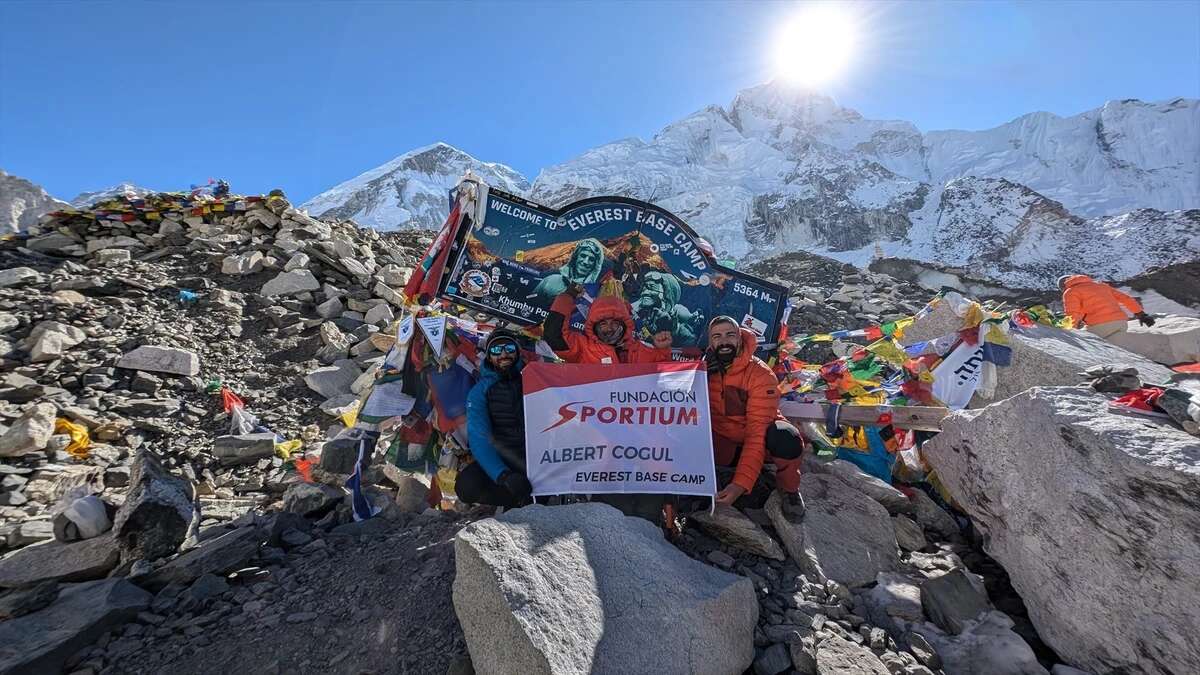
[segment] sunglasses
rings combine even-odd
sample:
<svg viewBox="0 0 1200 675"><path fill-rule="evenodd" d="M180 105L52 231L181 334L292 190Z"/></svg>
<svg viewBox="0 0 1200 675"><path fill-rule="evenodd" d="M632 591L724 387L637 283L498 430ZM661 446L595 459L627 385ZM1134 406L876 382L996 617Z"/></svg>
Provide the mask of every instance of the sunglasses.
<svg viewBox="0 0 1200 675"><path fill-rule="evenodd" d="M516 344L509 342L503 342L505 343L496 344L489 346L488 353L494 356L498 356L502 354L514 354L519 350Z"/></svg>

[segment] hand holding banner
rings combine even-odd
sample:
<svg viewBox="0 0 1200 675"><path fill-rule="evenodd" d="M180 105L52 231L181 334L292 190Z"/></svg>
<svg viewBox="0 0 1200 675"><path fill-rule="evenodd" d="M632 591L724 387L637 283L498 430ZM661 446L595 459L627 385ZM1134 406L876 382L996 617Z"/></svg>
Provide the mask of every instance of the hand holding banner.
<svg viewBox="0 0 1200 675"><path fill-rule="evenodd" d="M535 495L638 493L714 496L716 489L706 372L701 362L669 362L652 364L592 365L530 363L523 371L527 472Z"/></svg>

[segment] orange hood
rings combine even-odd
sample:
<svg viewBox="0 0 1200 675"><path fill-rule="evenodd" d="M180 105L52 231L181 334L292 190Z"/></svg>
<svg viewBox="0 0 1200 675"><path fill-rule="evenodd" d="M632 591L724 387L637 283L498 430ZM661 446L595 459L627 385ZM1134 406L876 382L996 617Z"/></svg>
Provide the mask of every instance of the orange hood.
<svg viewBox="0 0 1200 675"><path fill-rule="evenodd" d="M1064 283L1064 289L1080 285L1086 283L1091 283L1095 280L1086 275L1079 274L1075 275L1072 275L1067 278Z"/></svg>
<svg viewBox="0 0 1200 675"><path fill-rule="evenodd" d="M624 342L635 340L635 327L628 306L622 299L611 295L597 298L591 305L586 321L586 331L588 335L595 337L595 324L605 319L617 319L622 321L625 326Z"/></svg>

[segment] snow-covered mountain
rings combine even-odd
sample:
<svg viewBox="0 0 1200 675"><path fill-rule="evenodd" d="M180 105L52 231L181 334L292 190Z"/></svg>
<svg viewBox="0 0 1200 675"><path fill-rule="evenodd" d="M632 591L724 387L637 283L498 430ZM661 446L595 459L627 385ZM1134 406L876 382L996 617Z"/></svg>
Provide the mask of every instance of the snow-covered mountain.
<svg viewBox="0 0 1200 675"><path fill-rule="evenodd" d="M502 164L482 162L446 143L436 143L404 154L312 198L300 206L316 217L352 219L360 225L385 230L440 227L446 217L448 208L448 190L454 187L468 168L492 186L518 194L528 193L529 181L516 171Z"/></svg>
<svg viewBox="0 0 1200 675"><path fill-rule="evenodd" d="M1022 287L1049 287L1059 274L1076 271L1126 279L1150 267L1200 258L1200 104L1191 98L1152 103L1124 99L1069 118L1037 112L984 131L922 131L905 121L871 120L821 94L772 83L741 91L729 107L710 106L666 127L647 142L633 137L595 148L568 162L543 170L532 185L509 167L481 162L443 143L416 150L317 196L304 205L314 215L336 216L383 229L439 226L447 210L445 194L468 167L498 187L555 207L596 194L627 195L656 203L679 215L712 242L722 258L740 260L800 249L866 266L878 245L886 254L972 269L978 275Z"/></svg>
<svg viewBox="0 0 1200 675"><path fill-rule="evenodd" d="M740 92L728 109L711 106L663 129L648 142L629 138L593 149L575 159L541 172L529 197L554 206L591 195L617 193L653 201L679 214L729 258L757 257L799 248L863 265L869 261L877 242L886 254L972 268L980 275L1024 286L1046 286L1064 271L1084 270L1099 275L1131 276L1151 266L1200 258L1200 155L1200 101L1184 99L1152 104L1126 99L1068 118L1037 112L991 130L921 133L908 122L869 120L819 94L769 83Z"/></svg>
<svg viewBox="0 0 1200 675"><path fill-rule="evenodd" d="M136 198L155 193L157 191L127 182L123 182L102 190L83 192L70 201L70 205L76 208L84 208L100 201L122 196Z"/></svg>
<svg viewBox="0 0 1200 675"><path fill-rule="evenodd" d="M52 197L41 187L27 180L0 170L0 233L15 232L24 230L38 221L41 215L66 207L68 204Z"/></svg>

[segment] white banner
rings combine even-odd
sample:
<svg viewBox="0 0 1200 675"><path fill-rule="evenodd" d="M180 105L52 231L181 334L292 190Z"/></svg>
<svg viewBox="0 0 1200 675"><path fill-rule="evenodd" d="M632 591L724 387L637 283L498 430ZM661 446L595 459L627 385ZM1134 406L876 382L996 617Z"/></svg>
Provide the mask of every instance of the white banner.
<svg viewBox="0 0 1200 675"><path fill-rule="evenodd" d="M934 379L932 390L934 396L950 409L962 409L966 407L978 387L984 364L982 330L978 342L972 346L963 341L949 353L932 371Z"/></svg>
<svg viewBox="0 0 1200 675"><path fill-rule="evenodd" d="M652 364L590 365L531 363L522 370L525 415L527 471L535 495L631 493L679 494L709 496L715 495L715 476L706 373L702 362L672 362Z"/></svg>

